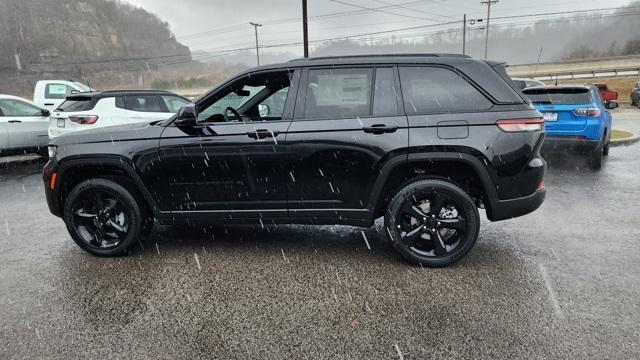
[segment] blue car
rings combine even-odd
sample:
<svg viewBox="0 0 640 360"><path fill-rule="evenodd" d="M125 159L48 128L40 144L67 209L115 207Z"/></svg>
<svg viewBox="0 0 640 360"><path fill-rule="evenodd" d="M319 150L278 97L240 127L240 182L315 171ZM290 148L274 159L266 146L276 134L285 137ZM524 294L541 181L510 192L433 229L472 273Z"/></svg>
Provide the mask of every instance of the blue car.
<svg viewBox="0 0 640 360"><path fill-rule="evenodd" d="M618 107L617 102L606 102L601 99L598 89L593 86L539 86L526 89L522 91L544 116L546 137L544 143L543 149L549 151L568 150L587 155L589 159L590 166L594 169L602 168L603 157L609 154L610 133L612 128L612 117L609 111Z"/></svg>

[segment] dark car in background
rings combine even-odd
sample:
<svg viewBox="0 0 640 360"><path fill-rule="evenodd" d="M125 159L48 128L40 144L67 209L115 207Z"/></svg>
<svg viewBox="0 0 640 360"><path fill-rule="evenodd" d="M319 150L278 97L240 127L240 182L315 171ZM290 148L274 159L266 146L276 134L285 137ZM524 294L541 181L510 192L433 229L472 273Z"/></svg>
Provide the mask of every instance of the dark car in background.
<svg viewBox="0 0 640 360"><path fill-rule="evenodd" d="M634 106L639 106L640 108L640 81L638 81L635 85L631 93L630 97L631 105Z"/></svg>
<svg viewBox="0 0 640 360"><path fill-rule="evenodd" d="M440 266L451 264L465 255L473 247L480 230L479 206L486 209L487 217L494 222L521 216L536 210L546 197L543 181L546 165L538 154L544 138L542 118L514 86L506 74L504 64L455 55L422 54L303 59L251 69L237 75L181 109L177 115L165 121L91 130L54 139L50 145L51 157L44 170L46 196L51 213L63 218L74 241L83 249L97 256L115 256L125 254L149 233L155 219L162 224L193 223L220 224L343 224L370 228L376 218L385 217L384 233L401 255L414 264Z"/></svg>

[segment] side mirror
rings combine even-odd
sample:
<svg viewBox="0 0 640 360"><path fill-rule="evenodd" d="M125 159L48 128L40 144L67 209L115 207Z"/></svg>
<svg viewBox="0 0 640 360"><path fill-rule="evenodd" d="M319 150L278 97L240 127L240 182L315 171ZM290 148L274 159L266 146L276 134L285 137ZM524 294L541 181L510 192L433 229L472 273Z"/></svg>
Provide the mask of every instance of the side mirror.
<svg viewBox="0 0 640 360"><path fill-rule="evenodd" d="M195 126L197 121L197 112L195 104L191 103L181 107L177 114L177 117L174 123L179 127L188 127Z"/></svg>
<svg viewBox="0 0 640 360"><path fill-rule="evenodd" d="M260 104L259 106L258 104L259 116L262 117L267 117L270 113L270 108L268 105L264 104Z"/></svg>
<svg viewBox="0 0 640 360"><path fill-rule="evenodd" d="M605 106L606 108L612 110L610 109L615 109L619 107L619 104L617 102L611 101L607 101L605 104Z"/></svg>
<svg viewBox="0 0 640 360"><path fill-rule="evenodd" d="M49 110L43 109L41 111L42 116L50 116L51 114Z"/></svg>

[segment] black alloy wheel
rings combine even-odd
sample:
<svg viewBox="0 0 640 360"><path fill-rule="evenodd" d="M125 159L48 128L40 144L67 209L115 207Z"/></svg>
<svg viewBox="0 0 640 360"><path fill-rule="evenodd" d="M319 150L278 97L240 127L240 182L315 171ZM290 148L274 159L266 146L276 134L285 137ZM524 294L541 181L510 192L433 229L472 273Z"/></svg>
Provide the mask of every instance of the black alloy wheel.
<svg viewBox="0 0 640 360"><path fill-rule="evenodd" d="M444 266L455 262L469 251L477 239L479 232L479 217L477 209L471 198L459 187L451 183L438 180L421 180L410 184L401 189L391 202L385 220L388 235L396 249L409 261L415 264L429 266Z"/></svg>
<svg viewBox="0 0 640 360"><path fill-rule="evenodd" d="M77 185L70 193L66 200L64 218L68 230L74 241L82 248L93 255L106 257L123 255L134 246L141 237L144 227L140 207L133 196L122 186L112 181L103 179L91 179Z"/></svg>

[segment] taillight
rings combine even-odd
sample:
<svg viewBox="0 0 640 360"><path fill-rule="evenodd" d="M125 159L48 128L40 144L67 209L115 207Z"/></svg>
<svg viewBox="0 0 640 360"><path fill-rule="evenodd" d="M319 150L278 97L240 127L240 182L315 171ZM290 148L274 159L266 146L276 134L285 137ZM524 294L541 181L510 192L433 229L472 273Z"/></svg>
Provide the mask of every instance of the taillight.
<svg viewBox="0 0 640 360"><path fill-rule="evenodd" d="M576 116L598 117L599 117L601 113L600 109L596 108L578 108L573 111Z"/></svg>
<svg viewBox="0 0 640 360"><path fill-rule="evenodd" d="M69 121L79 124L85 125L86 124L88 125L96 123L98 119L98 116L92 115L72 115L74 116L69 116Z"/></svg>
<svg viewBox="0 0 640 360"><path fill-rule="evenodd" d="M497 126L502 130L506 132L527 132L542 131L544 128L544 122L543 118L529 118L527 119L501 120L497 121Z"/></svg>

